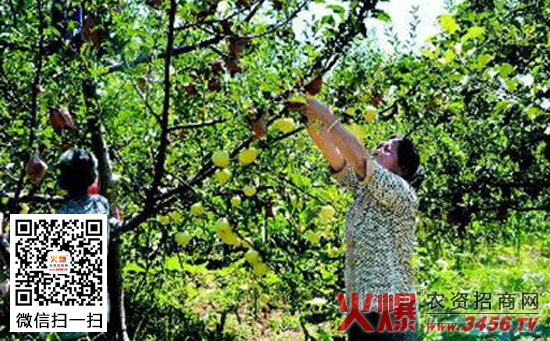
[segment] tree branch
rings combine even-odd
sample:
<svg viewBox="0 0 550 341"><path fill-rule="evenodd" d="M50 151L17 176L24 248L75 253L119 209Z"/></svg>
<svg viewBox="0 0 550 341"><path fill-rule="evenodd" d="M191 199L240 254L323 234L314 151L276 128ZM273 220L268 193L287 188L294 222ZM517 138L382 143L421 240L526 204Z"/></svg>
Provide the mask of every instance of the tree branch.
<svg viewBox="0 0 550 341"><path fill-rule="evenodd" d="M203 127L210 126L220 123L223 123L229 120L225 118L224 119L220 119L202 122L192 123L185 124L172 126L168 128L168 131L172 131L176 130L187 129L199 128Z"/></svg>
<svg viewBox="0 0 550 341"><path fill-rule="evenodd" d="M171 56L181 55L187 53L216 44L224 39L224 36L217 36L200 42L193 45L181 46L173 48L169 51ZM153 56L144 56L136 58L135 60L127 64L123 63L114 65L110 67L104 74L109 74L115 72L120 71L126 68L131 68L143 63L151 62L154 58L166 58L167 54L166 52Z"/></svg>
<svg viewBox="0 0 550 341"><path fill-rule="evenodd" d="M158 153L156 159L156 163L154 169L154 177L150 192L148 194L146 205L152 205L153 198L157 193L163 177L165 169L166 153L168 145L168 120L170 109L171 86L170 75L170 70L174 38L174 26L176 10L176 0L170 0L171 6L169 16L168 38L165 56L164 85L164 96L163 109L161 119L161 139Z"/></svg>

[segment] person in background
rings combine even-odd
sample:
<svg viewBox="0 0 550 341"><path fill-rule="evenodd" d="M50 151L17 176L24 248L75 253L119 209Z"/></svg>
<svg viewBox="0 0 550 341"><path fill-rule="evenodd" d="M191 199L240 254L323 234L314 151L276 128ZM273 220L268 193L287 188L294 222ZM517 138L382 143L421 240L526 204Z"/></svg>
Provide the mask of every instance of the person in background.
<svg viewBox="0 0 550 341"><path fill-rule="evenodd" d="M67 191L67 201L57 210L56 214L107 214L108 222L107 239L109 244L110 240L109 234L110 230L109 225L115 224L118 217L111 218L111 209L108 200L103 196L96 194L89 194L88 189L97 181L98 175L98 163L96 157L91 153L83 149L70 149L60 156L58 167L60 171L58 182L59 187ZM86 336L86 332L64 332L62 333L57 333L61 339L65 341L78 339ZM110 314L110 301L108 295L108 314ZM41 336L46 337L49 333L41 333Z"/></svg>

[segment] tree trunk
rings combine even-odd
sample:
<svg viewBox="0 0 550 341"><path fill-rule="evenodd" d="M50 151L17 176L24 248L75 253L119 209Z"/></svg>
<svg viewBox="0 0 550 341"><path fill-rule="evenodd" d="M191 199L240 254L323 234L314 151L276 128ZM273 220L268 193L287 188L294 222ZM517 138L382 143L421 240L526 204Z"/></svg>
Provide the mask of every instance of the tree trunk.
<svg viewBox="0 0 550 341"><path fill-rule="evenodd" d="M88 129L92 136L92 150L98 160L98 166L100 189L100 193L108 199L111 204L116 202L116 195L113 189L113 176L108 147L104 135L99 116L100 109L96 103L95 87L89 79L83 82L83 90L88 114ZM110 317L108 332L110 336L118 336L118 340L129 341L126 325L121 272L122 267L120 250L121 242L120 235L116 229L111 229L110 243L108 255L108 288L111 306Z"/></svg>

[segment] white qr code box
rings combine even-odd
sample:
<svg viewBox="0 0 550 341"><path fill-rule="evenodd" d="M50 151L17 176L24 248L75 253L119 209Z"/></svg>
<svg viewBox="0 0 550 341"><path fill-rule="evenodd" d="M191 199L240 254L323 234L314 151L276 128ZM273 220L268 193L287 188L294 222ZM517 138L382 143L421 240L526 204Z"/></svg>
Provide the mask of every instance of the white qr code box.
<svg viewBox="0 0 550 341"><path fill-rule="evenodd" d="M107 332L107 243L108 223L106 214L10 214L10 332Z"/></svg>

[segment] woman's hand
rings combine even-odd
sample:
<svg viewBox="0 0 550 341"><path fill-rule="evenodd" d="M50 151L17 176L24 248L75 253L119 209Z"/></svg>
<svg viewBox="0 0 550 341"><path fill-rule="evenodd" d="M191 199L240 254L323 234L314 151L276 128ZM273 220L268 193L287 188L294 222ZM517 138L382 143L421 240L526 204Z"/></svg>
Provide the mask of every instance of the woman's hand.
<svg viewBox="0 0 550 341"><path fill-rule="evenodd" d="M305 98L308 103L301 111L309 120L314 119L322 122L323 124L328 125L332 124L336 118L336 117L331 111L329 107L318 101L312 98Z"/></svg>

